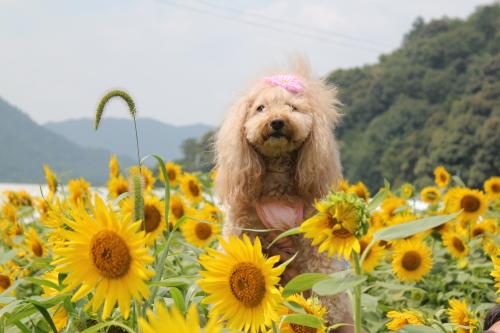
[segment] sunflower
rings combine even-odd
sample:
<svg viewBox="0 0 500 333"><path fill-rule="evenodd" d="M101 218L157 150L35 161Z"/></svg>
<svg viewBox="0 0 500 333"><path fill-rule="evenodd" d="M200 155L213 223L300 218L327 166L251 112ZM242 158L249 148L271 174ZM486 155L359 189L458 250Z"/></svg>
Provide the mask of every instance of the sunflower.
<svg viewBox="0 0 500 333"><path fill-rule="evenodd" d="M44 166L43 166L47 184L49 188L50 193L54 194L57 190L58 183L54 173L53 172L50 168L49 166L44 164Z"/></svg>
<svg viewBox="0 0 500 333"><path fill-rule="evenodd" d="M151 244L162 234L166 227L165 216L164 217L165 208L165 204L162 200L161 202L158 197L151 195L146 195L144 198L144 220L141 226L141 230L146 230L147 242Z"/></svg>
<svg viewBox="0 0 500 333"><path fill-rule="evenodd" d="M188 201L194 204L199 203L203 198L201 185L198 179L194 176L186 173L181 177L180 182L181 190L183 194L187 197Z"/></svg>
<svg viewBox="0 0 500 333"><path fill-rule="evenodd" d="M447 192L445 200L447 210L449 213L463 210L459 217L460 222L464 222L474 221L487 210L487 198L483 192L466 188L455 188Z"/></svg>
<svg viewBox="0 0 500 333"><path fill-rule="evenodd" d="M140 230L145 230L147 240L146 244L152 244L165 229L166 228L165 215L165 203L156 196L151 194L146 194L144 197L144 220L142 221ZM129 198L123 201L122 210L128 218L133 218L133 201Z"/></svg>
<svg viewBox="0 0 500 333"><path fill-rule="evenodd" d="M117 156L113 154L109 162L109 178L115 178L119 177L120 173L120 168Z"/></svg>
<svg viewBox="0 0 500 333"><path fill-rule="evenodd" d="M127 181L124 177L120 176L116 177L110 178L107 184L109 196L113 199L117 198L119 196L124 193L129 192L129 185Z"/></svg>
<svg viewBox="0 0 500 333"><path fill-rule="evenodd" d="M68 184L68 190L70 194L69 198L72 203L76 204L81 201L81 202L85 203L89 198L89 192L90 184L83 179L84 178L80 178L78 179L74 179L69 181Z"/></svg>
<svg viewBox="0 0 500 333"><path fill-rule="evenodd" d="M494 201L500 198L500 177L498 176L493 176L484 182L484 189L488 197L491 201Z"/></svg>
<svg viewBox="0 0 500 333"><path fill-rule="evenodd" d="M17 209L15 206L8 202L5 202L2 207L2 214L5 219L12 222L16 222L17 220Z"/></svg>
<svg viewBox="0 0 500 333"><path fill-rule="evenodd" d="M191 214L192 212L191 208L185 203L182 197L178 194L172 194L170 198L169 221L169 228L172 229L176 222L183 217Z"/></svg>
<svg viewBox="0 0 500 333"><path fill-rule="evenodd" d="M408 325L415 325L419 326L423 325L423 321L421 315L417 312L408 310L403 312L394 311L390 311L387 313L387 317L393 320L386 324L387 328L392 331L396 331Z"/></svg>
<svg viewBox="0 0 500 333"><path fill-rule="evenodd" d="M414 193L415 190L413 185L409 183L406 183L402 185L400 189L401 195L403 198L408 199L412 197Z"/></svg>
<svg viewBox="0 0 500 333"><path fill-rule="evenodd" d="M402 281L415 282L421 280L423 276L430 272L432 265L431 251L422 241L416 240L404 240L406 241L395 243L392 261L393 270L397 277Z"/></svg>
<svg viewBox="0 0 500 333"><path fill-rule="evenodd" d="M492 256L492 259L494 267L490 275L495 279L495 286L497 289L497 294L500 293L500 258L496 257L497 256ZM495 255L499 255L500 253L498 249L499 248L496 248ZM498 298L496 303L500 302L500 298Z"/></svg>
<svg viewBox="0 0 500 333"><path fill-rule="evenodd" d="M365 234L368 226L368 214L366 206L363 201L354 194L342 192L338 192L329 194L326 199L315 204L318 213L301 224L300 231L304 233L304 238L312 238L312 246L320 244L317 252L321 253L327 250L329 256L335 254L341 255L347 260L351 255L351 251L360 252L360 246L358 238Z"/></svg>
<svg viewBox="0 0 500 333"><path fill-rule="evenodd" d="M130 218L125 216L121 218L96 195L95 199L95 208L91 208L91 214L81 205L67 212L72 218L65 217L65 223L69 226L70 230L61 231L66 239L65 246L53 249L57 257L53 262L58 272L68 274L65 280L67 286L63 292L69 292L78 287L71 300L74 302L87 296L90 292L95 291L91 301L92 311L96 312L104 302L102 319L108 318L117 302L124 319L128 318L132 295L139 303L143 297L149 297L149 290L144 281L154 274L144 267L153 261L145 245L145 234L140 230L141 222L131 223Z"/></svg>
<svg viewBox="0 0 500 333"><path fill-rule="evenodd" d="M52 311L52 318L55 325L58 331L66 327L68 320L68 314L64 306L60 306ZM56 285L59 285L59 280L57 271L52 270L45 273L42 277L42 279L50 282ZM56 289L49 285L43 284L41 286L43 290L42 297L51 297L59 294L61 292L57 289Z"/></svg>
<svg viewBox="0 0 500 333"><path fill-rule="evenodd" d="M467 303L465 301L461 301L454 299L448 301L450 307L448 310L448 314L450 322L458 326L465 326L469 328L468 330L462 328L458 328L455 332L462 333L467 333L474 332L477 327L478 321L472 317L468 309Z"/></svg>
<svg viewBox="0 0 500 333"><path fill-rule="evenodd" d="M382 212L389 218L393 216L393 215L404 207L407 203L404 199L392 196L387 196L389 197L385 198L381 205Z"/></svg>
<svg viewBox="0 0 500 333"><path fill-rule="evenodd" d="M350 186L348 180L346 179L342 179L338 187L338 191L341 192L346 192L348 191Z"/></svg>
<svg viewBox="0 0 500 333"><path fill-rule="evenodd" d="M434 205L440 202L441 196L439 189L433 186L430 186L423 188L420 194L421 198L422 201L433 205Z"/></svg>
<svg viewBox="0 0 500 333"><path fill-rule="evenodd" d="M362 268L364 272L370 273L374 271L375 267L379 264L381 259L385 256L385 249L377 243L371 247L364 260L362 264ZM360 253L362 256L367 247L373 239L372 235L366 235L360 239L360 246L361 250Z"/></svg>
<svg viewBox="0 0 500 333"><path fill-rule="evenodd" d="M183 315L175 305L171 308L167 309L160 303L156 303L155 306L156 310L156 314L148 308L147 313L147 320L144 318L139 318L140 331L146 333L170 332L174 327L176 333L201 333L202 331L200 327L198 314L197 313L195 304L193 302L188 310L186 318ZM210 319L203 330L204 333L217 333L222 331L222 327L215 319Z"/></svg>
<svg viewBox="0 0 500 333"><path fill-rule="evenodd" d="M32 227L30 227L25 237L26 244L33 256L38 257L42 257L47 254L47 250L35 229Z"/></svg>
<svg viewBox="0 0 500 333"><path fill-rule="evenodd" d="M224 251L218 251L214 249L207 249L208 253L200 256L199 262L205 268L200 273L202 277L198 282L202 290L209 295L201 302L212 305L212 315L227 323L229 329L255 332L264 331L266 326L270 326L272 322L276 322L279 318L276 311L277 306L281 299L280 293L276 286L285 267L281 266L273 267L279 260L279 255L266 259L263 255L260 241L257 236L253 244L245 234L242 240L234 236L230 236L228 242L221 238L220 243Z"/></svg>
<svg viewBox="0 0 500 333"><path fill-rule="evenodd" d="M446 169L442 166L438 166L434 171L435 181L436 185L437 185L442 188L448 186L450 179L450 175Z"/></svg>
<svg viewBox="0 0 500 333"><path fill-rule="evenodd" d="M4 271L0 266L0 294L4 292L6 290L11 287L14 281L14 278L12 274L6 271Z"/></svg>
<svg viewBox="0 0 500 333"><path fill-rule="evenodd" d="M359 181L359 182L355 184L350 186L347 192L356 194L358 197L362 199L366 202L368 202L370 195L370 194L367 187L366 186L363 182Z"/></svg>
<svg viewBox="0 0 500 333"><path fill-rule="evenodd" d="M6 191L8 202L15 207L22 207L27 206L32 207L33 205L33 200L29 193L25 191L17 191L19 192L8 191L7 193Z"/></svg>
<svg viewBox="0 0 500 333"><path fill-rule="evenodd" d="M193 214L192 218L188 218L186 222L181 226L181 230L184 237L188 242L198 247L202 248L211 244L217 237L221 231L221 227L216 218L207 210L202 210ZM212 223L206 223L197 220L206 220Z"/></svg>
<svg viewBox="0 0 500 333"><path fill-rule="evenodd" d="M286 298L286 301L295 305L301 308L303 312L317 317L320 321L324 322L324 317L327 311L327 309L321 304L317 298L312 298L306 299L300 294L295 294ZM325 325L318 328L315 328L304 326L297 324L284 323L280 328L280 333L325 333L326 331ZM277 311L280 316L279 317L295 313L290 309L283 304L278 307Z"/></svg>
<svg viewBox="0 0 500 333"><path fill-rule="evenodd" d="M445 245L452 256L457 259L461 259L468 255L468 247L466 242L464 233L456 231L450 231L442 234L442 238L444 246Z"/></svg>
<svg viewBox="0 0 500 333"><path fill-rule="evenodd" d="M166 168L167 174L169 181L169 183L171 187L175 187L178 185L180 176L181 176L181 167L177 164L173 162L167 162L165 166ZM160 168L159 174L159 178L161 182L164 182L164 178L161 170Z"/></svg>
<svg viewBox="0 0 500 333"><path fill-rule="evenodd" d="M141 174L144 182L144 190L146 191L150 191L154 187L155 179L152 172L145 166L141 166L140 171L138 166L135 166L130 168L130 175L134 176L135 175Z"/></svg>
<svg viewBox="0 0 500 333"><path fill-rule="evenodd" d="M472 237L474 238L484 236L488 234L495 234L497 225L496 227L497 221L493 218L487 218L479 222L477 222L472 225L470 232Z"/></svg>

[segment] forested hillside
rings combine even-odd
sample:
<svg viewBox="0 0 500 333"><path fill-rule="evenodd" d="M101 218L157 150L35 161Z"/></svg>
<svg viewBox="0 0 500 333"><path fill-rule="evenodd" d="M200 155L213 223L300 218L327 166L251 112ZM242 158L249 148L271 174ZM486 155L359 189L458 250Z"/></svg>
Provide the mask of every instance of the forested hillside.
<svg viewBox="0 0 500 333"><path fill-rule="evenodd" d="M338 86L344 115L342 123L336 131L340 141L345 175L352 181L364 180L373 190L382 185L384 177L396 184L406 181L418 180L422 183L430 182L433 168L440 164L457 173L471 186L480 186L481 181L500 171L500 5L494 5L480 8L466 20L444 18L426 23L421 19L416 20L411 31L404 38L401 48L390 54L381 56L377 64L363 67L332 72L327 79Z"/></svg>
<svg viewBox="0 0 500 333"><path fill-rule="evenodd" d="M107 167L111 152L101 149L84 148L60 136L37 124L28 116L20 110L0 98L0 143L0 182L44 183L43 164L49 164L63 180L67 180L71 177L83 177L95 184L101 184L105 182L108 176ZM131 159L121 156L121 162L124 167L134 163Z"/></svg>

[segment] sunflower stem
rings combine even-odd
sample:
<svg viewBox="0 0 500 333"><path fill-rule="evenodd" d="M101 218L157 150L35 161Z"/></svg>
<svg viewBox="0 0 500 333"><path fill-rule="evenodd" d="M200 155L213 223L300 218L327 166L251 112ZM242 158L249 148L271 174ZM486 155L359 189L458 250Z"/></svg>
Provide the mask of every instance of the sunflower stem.
<svg viewBox="0 0 500 333"><path fill-rule="evenodd" d="M354 287L354 310L355 329L355 333L361 333L361 285L358 285ZM361 268L360 259L358 253L354 252L353 253L353 258L355 269L356 276L357 275L361 275Z"/></svg>

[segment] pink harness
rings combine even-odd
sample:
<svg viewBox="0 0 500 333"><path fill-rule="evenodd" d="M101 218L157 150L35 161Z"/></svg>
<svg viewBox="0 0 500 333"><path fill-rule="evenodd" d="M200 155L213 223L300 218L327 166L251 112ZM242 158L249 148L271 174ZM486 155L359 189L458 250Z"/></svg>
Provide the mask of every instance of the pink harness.
<svg viewBox="0 0 500 333"><path fill-rule="evenodd" d="M304 203L300 202L294 202L292 203L277 199L270 199L256 203L256 211L262 223L269 229L277 229L283 231L285 231L291 228L298 226L303 222L304 210Z"/></svg>

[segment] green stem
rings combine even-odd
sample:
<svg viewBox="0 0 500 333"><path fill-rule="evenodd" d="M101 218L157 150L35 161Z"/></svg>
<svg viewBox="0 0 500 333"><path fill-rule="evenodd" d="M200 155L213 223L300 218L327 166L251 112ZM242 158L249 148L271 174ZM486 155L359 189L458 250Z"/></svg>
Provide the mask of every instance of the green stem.
<svg viewBox="0 0 500 333"><path fill-rule="evenodd" d="M361 333L361 285L358 285L354 287L354 310L355 329L355 333ZM355 267L355 271L356 275L361 275L361 268L360 261L358 253L354 252L353 253L353 259Z"/></svg>
<svg viewBox="0 0 500 333"><path fill-rule="evenodd" d="M134 114L133 116L133 120L135 135L136 143L137 155L139 170L140 173L141 171L141 167L142 165L140 157L139 145L138 134L136 122L136 118Z"/></svg>

